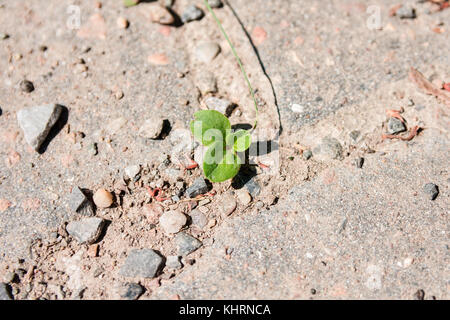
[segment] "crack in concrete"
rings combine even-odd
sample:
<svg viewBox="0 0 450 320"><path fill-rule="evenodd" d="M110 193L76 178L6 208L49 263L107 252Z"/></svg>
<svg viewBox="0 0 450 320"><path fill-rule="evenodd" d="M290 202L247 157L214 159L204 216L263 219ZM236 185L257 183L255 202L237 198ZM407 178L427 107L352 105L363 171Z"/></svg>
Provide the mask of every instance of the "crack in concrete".
<svg viewBox="0 0 450 320"><path fill-rule="evenodd" d="M275 106L277 111L278 116L279 128L279 134L282 134L283 128L281 122L281 118L278 103L277 96L272 80L268 74L262 60L258 49L255 45L252 39L243 22L233 7L229 2L230 1L225 0L223 3L229 7L233 15L238 22L247 38L258 60L258 62L265 76L269 82L271 88Z"/></svg>

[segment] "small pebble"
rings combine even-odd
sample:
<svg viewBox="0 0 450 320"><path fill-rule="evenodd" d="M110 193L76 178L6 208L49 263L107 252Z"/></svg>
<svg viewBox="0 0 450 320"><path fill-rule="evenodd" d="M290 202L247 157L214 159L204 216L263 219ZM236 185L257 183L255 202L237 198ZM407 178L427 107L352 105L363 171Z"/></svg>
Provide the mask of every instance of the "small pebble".
<svg viewBox="0 0 450 320"><path fill-rule="evenodd" d="M22 80L20 83L20 87L23 92L30 93L35 90L33 83L31 81L27 80Z"/></svg>
<svg viewBox="0 0 450 320"><path fill-rule="evenodd" d="M178 256L167 256L166 261L166 266L171 269L181 269L182 267L182 265L180 261L180 257Z"/></svg>
<svg viewBox="0 0 450 320"><path fill-rule="evenodd" d="M20 127L24 133L25 139L30 146L37 152L46 139L51 129L56 123L63 110L61 106L54 104L50 104L48 105L44 105L32 107L28 107L20 110L17 113L17 120Z"/></svg>
<svg viewBox="0 0 450 320"><path fill-rule="evenodd" d="M119 272L121 276L134 278L135 277L150 278L154 278L157 274L159 270L163 267L164 262L162 257L152 249L134 249L130 251L130 252Z"/></svg>
<svg viewBox="0 0 450 320"><path fill-rule="evenodd" d="M388 133L391 134L397 134L406 131L406 127L402 121L396 118L391 117L388 122Z"/></svg>
<svg viewBox="0 0 450 320"><path fill-rule="evenodd" d="M181 19L183 23L187 23L196 20L200 20L204 15L203 11L194 5L189 5L182 14Z"/></svg>
<svg viewBox="0 0 450 320"><path fill-rule="evenodd" d="M312 156L313 154L311 150L305 150L303 153L303 159L305 160L309 160Z"/></svg>
<svg viewBox="0 0 450 320"><path fill-rule="evenodd" d="M232 214L235 210L237 206L237 202L233 195L229 194L226 194L221 200L221 202L219 208L222 217L226 217Z"/></svg>
<svg viewBox="0 0 450 320"><path fill-rule="evenodd" d="M209 42L204 42L197 46L195 50L195 54L198 60L204 63L209 63L213 61L216 56L220 53L220 47L217 43Z"/></svg>
<svg viewBox="0 0 450 320"><path fill-rule="evenodd" d="M294 113L303 113L304 111L304 106L303 106L299 104L294 104L296 103L292 104L291 109Z"/></svg>
<svg viewBox="0 0 450 320"><path fill-rule="evenodd" d="M158 23L164 25L168 25L172 24L176 21L175 20L172 14L166 8L159 5L156 5L151 7L150 13L151 21L155 23Z"/></svg>
<svg viewBox="0 0 450 320"><path fill-rule="evenodd" d="M140 165L134 165L126 167L124 171L127 178L132 179L133 179L139 174L141 169Z"/></svg>
<svg viewBox="0 0 450 320"><path fill-rule="evenodd" d="M205 179L201 177L198 177L194 182L186 191L186 193L189 198L193 198L197 196L205 193L208 192L208 186L206 183Z"/></svg>
<svg viewBox="0 0 450 320"><path fill-rule="evenodd" d="M220 8L224 5L223 4L221 0L208 0L208 4L212 7L210 8Z"/></svg>
<svg viewBox="0 0 450 320"><path fill-rule="evenodd" d="M73 221L69 223L66 227L67 233L77 240L80 243L84 243L91 244L95 242L99 237L103 229L105 222L103 219L96 217L92 217L90 218L86 218L79 221Z"/></svg>
<svg viewBox="0 0 450 320"><path fill-rule="evenodd" d="M343 157L343 149L341 145L337 139L330 137L326 137L322 139L322 143L318 149L319 153L324 157L329 160L332 159L337 159L341 160Z"/></svg>
<svg viewBox="0 0 450 320"><path fill-rule="evenodd" d="M248 205L252 200L252 199L249 193L245 190L239 189L241 190L237 190L235 193L239 202L244 205Z"/></svg>
<svg viewBox="0 0 450 320"><path fill-rule="evenodd" d="M159 219L160 224L165 233L169 234L173 234L179 232L187 222L187 217L182 213L178 211L168 211L163 214Z"/></svg>
<svg viewBox="0 0 450 320"><path fill-rule="evenodd" d="M357 168L362 168L364 163L364 158L360 157L356 159L355 160L355 164Z"/></svg>
<svg viewBox="0 0 450 320"><path fill-rule="evenodd" d="M158 117L155 118L146 120L143 125L140 129L139 133L142 137L152 139L156 139L161 135L164 125L164 120L161 118L156 118Z"/></svg>
<svg viewBox="0 0 450 320"><path fill-rule="evenodd" d="M88 198L80 188L76 186L72 188L72 191L70 195L68 200L69 206L72 211L85 216L94 216L94 208L91 201Z"/></svg>
<svg viewBox="0 0 450 320"><path fill-rule="evenodd" d="M215 110L223 114L227 117L231 115L232 111L235 109L236 105L233 103L225 99L221 99L214 97L207 97L209 98L205 99L205 103L208 109L213 110Z"/></svg>
<svg viewBox="0 0 450 320"><path fill-rule="evenodd" d="M129 22L126 18L120 17L117 20L117 26L121 29L127 29L129 26Z"/></svg>
<svg viewBox="0 0 450 320"><path fill-rule="evenodd" d="M98 190L97 190L94 195L93 198L95 205L100 208L106 208L110 207L113 203L113 195L108 191L102 188Z"/></svg>
<svg viewBox="0 0 450 320"><path fill-rule="evenodd" d="M202 246L202 242L184 232L180 232L182 233L177 234L175 238L175 242L178 250L178 255L183 256L185 256L193 252Z"/></svg>
<svg viewBox="0 0 450 320"><path fill-rule="evenodd" d="M196 209L195 209L190 212L190 216L192 221L192 225L197 227L200 229L202 229L207 225L208 221L207 217L200 211Z"/></svg>
<svg viewBox="0 0 450 320"><path fill-rule="evenodd" d="M401 19L412 19L416 18L416 12L414 8L408 5L403 5L403 6L399 8L396 12L396 16L397 16Z"/></svg>
<svg viewBox="0 0 450 320"><path fill-rule="evenodd" d="M136 300L141 296L144 291L143 287L139 284L135 283L127 283L125 284L119 288L119 294L121 298L128 300Z"/></svg>
<svg viewBox="0 0 450 320"><path fill-rule="evenodd" d="M353 142L356 142L360 135L360 131L356 130L354 130L350 132L349 135Z"/></svg>
<svg viewBox="0 0 450 320"><path fill-rule="evenodd" d="M432 183L428 183L424 185L423 190L427 197L431 200L435 200L437 197L439 193L439 189L438 186Z"/></svg>
<svg viewBox="0 0 450 320"><path fill-rule="evenodd" d="M203 71L205 72L201 72L201 73L196 80L196 85L200 91L202 95L206 95L209 93L216 93L217 91L217 81L213 73L212 73L208 71Z"/></svg>
<svg viewBox="0 0 450 320"><path fill-rule="evenodd" d="M1 33L0 31L0 40L5 40L9 38L9 35L5 33Z"/></svg>

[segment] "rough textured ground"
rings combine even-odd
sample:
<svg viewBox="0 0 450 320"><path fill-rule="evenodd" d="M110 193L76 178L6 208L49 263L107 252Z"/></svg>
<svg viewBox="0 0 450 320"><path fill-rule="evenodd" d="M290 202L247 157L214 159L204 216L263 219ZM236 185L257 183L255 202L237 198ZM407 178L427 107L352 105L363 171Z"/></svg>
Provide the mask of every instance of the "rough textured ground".
<svg viewBox="0 0 450 320"><path fill-rule="evenodd" d="M255 116L250 96L232 54L210 15L174 28L150 22L149 11L158 3L150 1L125 9L120 1L104 0L100 8L91 1L0 1L1 32L10 36L0 42L0 276L16 299L117 299L125 283L140 283L144 299L299 298L420 298L422 289L426 299L449 299L448 196L448 107L443 101L424 93L407 78L410 66L419 69L431 82L450 81L449 9L439 10L428 2L398 1L416 8L416 19L404 19L389 15L392 1L313 1L231 0L225 7L214 10L234 42L258 94L260 128L281 129L278 149L257 159L255 182L262 188L249 205L238 202L236 210L228 217L221 214L229 196L239 198L235 183L214 184L210 203L201 204L208 225L197 229L190 220L185 231L202 241L204 246L182 260L184 268L175 271L164 268L155 279L125 278L118 273L131 249L152 248L165 257L176 253L174 237L165 235L160 225L145 214L144 205L154 203L144 186L165 182L164 192L171 197L179 192L178 181L188 187L202 173L199 169L183 170L176 148L195 111L205 107L204 98L212 94L201 91L205 75L216 77L218 97L227 98L238 106L229 119L235 124L252 124ZM96 210L96 215L108 220L106 229L95 245L80 245L65 232L65 223L82 218L68 209L68 194L77 186L92 192L102 187L114 193L116 201L111 208ZM26 143L17 122L16 112L22 108L50 103L64 105L66 110L41 153L34 152ZM387 128L386 110L403 107L408 129L416 125L424 129L410 141L381 139ZM160 140L145 139L138 132L146 120L159 117L169 121ZM195 55L197 45L211 41L221 45L220 54L209 63L200 62ZM336 138L342 147L341 159L331 159L320 145L324 137ZM381 28L368 29L366 7L375 5L381 9ZM81 29L72 30L67 26L69 5L78 5L81 13ZM191 209L183 197L161 204L165 210L178 210L190 217ZM123 179L125 167L140 164L140 177L133 181ZM432 202L422 190L426 182L439 185L439 196ZM189 3L195 3L206 11L201 1L176 0L173 8L180 16ZM22 92L20 82L25 79L32 81L36 90L30 93ZM116 21L120 16L129 20L129 29L120 29ZM306 161L301 153L312 149L313 157ZM361 156L366 160L360 169L353 162ZM274 135L259 136L260 140L273 139Z"/></svg>

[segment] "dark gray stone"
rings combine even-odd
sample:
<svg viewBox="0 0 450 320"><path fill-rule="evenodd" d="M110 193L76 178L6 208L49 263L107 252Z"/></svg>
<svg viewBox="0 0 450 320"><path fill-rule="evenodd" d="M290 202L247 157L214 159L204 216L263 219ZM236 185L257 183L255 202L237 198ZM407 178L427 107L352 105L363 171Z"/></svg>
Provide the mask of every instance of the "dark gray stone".
<svg viewBox="0 0 450 320"><path fill-rule="evenodd" d="M103 229L105 222L102 218L94 217L86 218L79 221L73 221L68 224L66 228L67 232L80 243L84 243L91 244L95 242L99 237Z"/></svg>
<svg viewBox="0 0 450 320"><path fill-rule="evenodd" d="M91 201L90 201L79 187L74 187L69 197L69 206L72 211L80 214L86 216L90 216L88 217L94 216L94 207Z"/></svg>
<svg viewBox="0 0 450 320"><path fill-rule="evenodd" d="M136 300L141 296L144 291L143 287L139 284L135 283L125 283L120 289L120 294L121 298L128 300Z"/></svg>
<svg viewBox="0 0 450 320"><path fill-rule="evenodd" d="M4 283L0 283L0 300L13 300L12 296L10 292L10 289L8 285Z"/></svg>
<svg viewBox="0 0 450 320"><path fill-rule="evenodd" d="M193 182L193 184L186 190L186 194L189 198L193 198L197 196L205 193L208 192L208 187L204 178L200 177Z"/></svg>
<svg viewBox="0 0 450 320"><path fill-rule="evenodd" d="M195 238L183 232L177 234L175 238L175 242L177 247L178 253L181 256L185 256L193 252L202 246L202 242Z"/></svg>
<svg viewBox="0 0 450 320"><path fill-rule="evenodd" d="M432 183L426 183L423 188L424 192L430 200L435 200L439 193L439 189L438 186Z"/></svg>
<svg viewBox="0 0 450 320"><path fill-rule="evenodd" d="M157 253L151 249L133 249L129 254L124 264L120 269L119 274L125 277L135 277L150 278L154 278L163 265L163 258Z"/></svg>
<svg viewBox="0 0 450 320"><path fill-rule="evenodd" d="M48 105L37 106L21 109L17 114L18 124L24 133L25 139L30 146L35 150L38 151L53 126L57 121L62 111L62 107L55 104L50 104Z"/></svg>
<svg viewBox="0 0 450 320"><path fill-rule="evenodd" d="M254 198L260 194L261 190L261 188L259 184L256 180L252 178L245 184L245 187L252 197L253 198Z"/></svg>
<svg viewBox="0 0 450 320"><path fill-rule="evenodd" d="M396 118L391 117L388 122L388 133L393 134L397 134L406 131L406 127L402 121Z"/></svg>
<svg viewBox="0 0 450 320"><path fill-rule="evenodd" d="M204 15L203 11L194 5L189 5L182 14L181 19L183 23L187 23L196 20L200 20Z"/></svg>

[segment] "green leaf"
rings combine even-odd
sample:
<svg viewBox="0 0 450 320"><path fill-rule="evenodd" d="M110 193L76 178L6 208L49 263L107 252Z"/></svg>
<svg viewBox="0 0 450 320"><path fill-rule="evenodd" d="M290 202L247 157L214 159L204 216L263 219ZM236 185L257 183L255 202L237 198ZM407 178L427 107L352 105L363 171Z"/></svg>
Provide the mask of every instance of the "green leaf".
<svg viewBox="0 0 450 320"><path fill-rule="evenodd" d="M190 125L191 131L196 139L200 141L203 145L207 146L211 144L216 141L221 141L224 145L224 140L231 128L231 125L228 119L221 113L217 111L213 110L202 110L195 113L194 116L195 120L191 121Z"/></svg>
<svg viewBox="0 0 450 320"><path fill-rule="evenodd" d="M138 4L140 0L123 0L123 5L124 3L125 7L129 7L134 6Z"/></svg>
<svg viewBox="0 0 450 320"><path fill-rule="evenodd" d="M203 170L205 175L210 181L215 182L222 182L232 178L238 173L241 165L240 159L234 151L223 148L223 146L220 142L216 142L211 145L208 148L203 159Z"/></svg>
<svg viewBox="0 0 450 320"><path fill-rule="evenodd" d="M249 132L241 129L233 133L228 135L226 138L226 145L229 146L233 146L233 149L237 152L243 152L249 148L251 144L251 136Z"/></svg>

